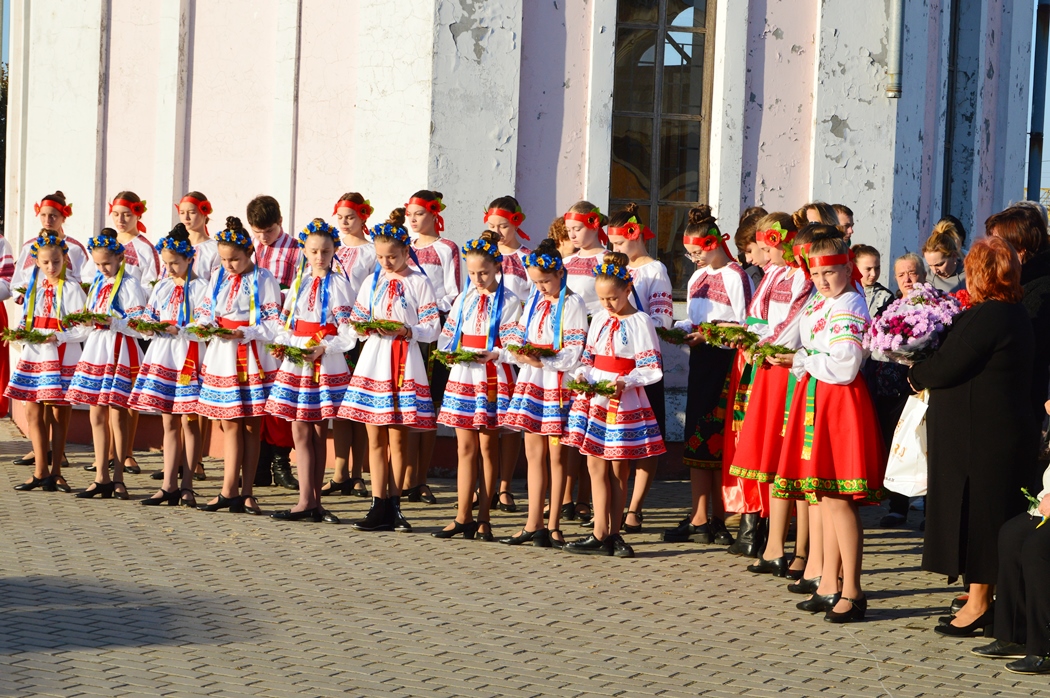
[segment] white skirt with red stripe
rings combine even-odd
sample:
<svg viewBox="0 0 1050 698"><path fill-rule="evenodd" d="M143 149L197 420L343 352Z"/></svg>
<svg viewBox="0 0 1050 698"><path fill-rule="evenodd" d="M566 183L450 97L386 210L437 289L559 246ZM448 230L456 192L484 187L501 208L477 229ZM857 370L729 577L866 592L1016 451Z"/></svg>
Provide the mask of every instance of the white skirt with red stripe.
<svg viewBox="0 0 1050 698"><path fill-rule="evenodd" d="M509 408L515 383L513 369L509 364L488 362L483 364L475 363L459 363L452 366L442 401L438 423L456 428L477 430L481 429L494 430L499 428Z"/></svg>
<svg viewBox="0 0 1050 698"><path fill-rule="evenodd" d="M197 406L197 413L211 419L230 420L262 416L266 414L265 404L277 369L277 360L266 351L264 342L254 340L247 342L216 337L210 340L202 362L200 377L200 390Z"/></svg>
<svg viewBox="0 0 1050 698"><path fill-rule="evenodd" d="M96 327L86 340L66 397L69 403L129 408L132 389L141 365L142 353L136 338L115 330Z"/></svg>
<svg viewBox="0 0 1050 698"><path fill-rule="evenodd" d="M13 400L64 405L69 403L65 399L82 353L81 342L72 342L61 344L23 344L19 360L3 395Z"/></svg>
<svg viewBox="0 0 1050 698"><path fill-rule="evenodd" d="M322 355L317 362L299 366L285 358L275 376L265 407L265 412L289 421L320 422L336 417L351 379L347 362L343 352L330 352Z"/></svg>
<svg viewBox="0 0 1050 698"><path fill-rule="evenodd" d="M502 417L501 426L510 429L556 437L563 435L572 401L572 393L564 387L571 377L566 373L551 371L529 365L525 365L520 368L507 411Z"/></svg>
<svg viewBox="0 0 1050 698"><path fill-rule="evenodd" d="M145 354L142 365L132 391L130 407L138 411L171 414L193 414L197 412L200 389L200 376L201 362L207 346L184 333L177 335L155 334Z"/></svg>
<svg viewBox="0 0 1050 698"><path fill-rule="evenodd" d="M434 409L425 366L418 343L414 341L402 342L401 349L396 349L397 342L392 338L373 334L365 341L351 381L338 412L338 418L381 426L399 425L421 430L432 430L436 428Z"/></svg>

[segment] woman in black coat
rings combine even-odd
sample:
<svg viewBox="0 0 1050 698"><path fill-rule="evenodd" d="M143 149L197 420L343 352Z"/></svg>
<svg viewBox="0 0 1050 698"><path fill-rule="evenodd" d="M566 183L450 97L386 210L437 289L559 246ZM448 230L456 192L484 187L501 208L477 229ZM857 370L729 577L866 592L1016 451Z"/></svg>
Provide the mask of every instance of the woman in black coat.
<svg viewBox="0 0 1050 698"><path fill-rule="evenodd" d="M915 390L930 389L927 427L929 470L923 569L953 577L963 574L969 586L969 599L951 622L935 628L941 635L968 636L992 624L991 603L998 570L997 538L1000 526L1025 508L1020 489L1037 456L1038 430L1029 400L1034 348L1033 327L1021 303L1020 262L1010 246L1001 239L990 237L975 243L966 260L968 291L975 306L957 316L941 347L928 359L912 367L908 377Z"/></svg>

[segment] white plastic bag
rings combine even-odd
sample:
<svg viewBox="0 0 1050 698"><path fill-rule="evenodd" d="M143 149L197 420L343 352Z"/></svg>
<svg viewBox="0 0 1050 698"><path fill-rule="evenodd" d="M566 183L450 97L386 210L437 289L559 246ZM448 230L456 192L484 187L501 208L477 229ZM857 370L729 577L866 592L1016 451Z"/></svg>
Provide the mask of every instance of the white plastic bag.
<svg viewBox="0 0 1050 698"><path fill-rule="evenodd" d="M928 473L926 421L925 417L928 406L928 392L924 391L909 397L895 429L884 480L884 487L893 492L911 497L921 496L927 494Z"/></svg>

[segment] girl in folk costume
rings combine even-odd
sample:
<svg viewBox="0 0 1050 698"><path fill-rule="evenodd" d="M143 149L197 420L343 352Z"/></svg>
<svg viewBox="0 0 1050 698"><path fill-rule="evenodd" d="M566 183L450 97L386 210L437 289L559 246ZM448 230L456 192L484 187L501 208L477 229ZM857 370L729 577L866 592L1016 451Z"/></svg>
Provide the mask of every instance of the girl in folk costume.
<svg viewBox="0 0 1050 698"><path fill-rule="evenodd" d="M213 206L204 194L198 191L191 191L182 197L176 208L179 219L189 233L189 243L195 251L192 257L192 272L194 277L207 283L219 266L217 242L210 237L207 227Z"/></svg>
<svg viewBox="0 0 1050 698"><path fill-rule="evenodd" d="M347 278L331 268L340 240L336 229L318 217L299 233L299 243L303 250L303 261L286 299L281 318L283 328L275 338L274 354L282 361L266 403L266 412L292 422L292 430L297 458L299 501L292 509L272 514L273 518L283 520L311 520L338 523L338 519L321 507L320 501L327 456L328 420L335 418L350 380L350 373L344 353L357 342L350 321L353 299ZM303 353L301 360L295 361L285 355L284 346L300 349Z"/></svg>
<svg viewBox="0 0 1050 698"><path fill-rule="evenodd" d="M121 499L128 499L127 490L123 482L124 460L128 455L130 415L129 407L131 392L140 367L142 355L137 339L140 335L129 326L129 320L139 319L145 310L146 294L124 263L124 247L116 239L116 231L104 228L98 236L91 238L88 245L97 272L88 292L84 311L105 317L82 323L94 329L86 339L67 398L70 403L90 405L90 420L95 453L95 480L90 487L76 496L84 498L111 493ZM107 462L111 447L115 455L113 481L110 482Z"/></svg>
<svg viewBox="0 0 1050 698"><path fill-rule="evenodd" d="M513 354L510 358L520 366L512 400L502 423L504 427L525 432L525 450L528 463L529 516L524 528L516 536L500 539L501 543L516 545L530 542L539 547L562 547L565 539L559 527L562 513L559 503L563 501L567 487L567 463L570 450L561 443L571 403L571 395L566 386L580 361L587 332L587 310L581 296L569 289L563 263L556 240L546 238L526 259L525 266L535 289L527 302L516 332L515 343L554 351L556 355L539 357L523 353ZM550 507L548 526L544 527L543 508L548 486L548 457L550 470Z"/></svg>
<svg viewBox="0 0 1050 698"><path fill-rule="evenodd" d="M864 295L852 282L849 249L841 233L831 226L816 225L807 262L817 292L805 306L799 324L802 348L795 354L775 357L780 365L789 366L797 380L773 491L774 498L803 498L819 502L823 528L823 571L815 595L799 606L810 604L809 611L826 610L825 621L840 623L863 620L867 604L860 588L862 533L857 504L877 502L881 495L884 454L878 422L868 390L860 370L864 360L863 337L870 320ZM842 576L841 591L837 583L840 568Z"/></svg>
<svg viewBox="0 0 1050 698"><path fill-rule="evenodd" d="M202 305L194 309L195 327L218 327L228 331L211 339L202 361L197 412L207 418L222 420L224 467L222 491L215 500L197 508L211 512L226 508L233 512L262 513L253 494L254 475L258 462L261 423L269 390L278 364L265 348L279 330L281 299L280 288L273 274L253 263L254 244L238 218L228 216L225 229L216 235L221 266L209 284Z"/></svg>
<svg viewBox="0 0 1050 698"><path fill-rule="evenodd" d="M421 190L415 193L405 205L406 219L413 234L412 247L416 265L432 283L440 316L440 322L444 323L452 304L459 294L461 286L461 274L459 248L455 243L440 236L444 229L442 194L436 191ZM435 443L436 431L412 434L408 438L418 444L412 448L419 456L409 461L405 483L411 485L405 490L409 501L424 501L431 505L437 501L427 484L427 475ZM434 408L439 411L449 373L448 367L431 359L430 352L437 346L433 343L420 343L427 366Z"/></svg>
<svg viewBox="0 0 1050 698"><path fill-rule="evenodd" d="M129 273L137 279L144 288L150 288L152 283L160 277L160 258L153 246L145 236L146 228L140 219L146 211L146 202L140 199L138 195L130 191L124 191L119 193L109 205L109 215L117 234L115 239L125 247L125 263Z"/></svg>
<svg viewBox="0 0 1050 698"><path fill-rule="evenodd" d="M628 266L632 279L631 301L637 309L649 315L657 328L670 329L673 323L673 311L672 288L668 272L663 263L648 255L647 241L655 238L655 234L638 220L639 210L636 204L632 203L610 216L608 232L609 241L615 251L627 255L629 261ZM654 479L658 458L652 457L637 462L633 493L622 526L624 532L639 533L642 529L644 499ZM664 384L662 378L656 382L645 386L646 395L653 410L661 435L665 435L665 407Z"/></svg>
<svg viewBox="0 0 1050 698"><path fill-rule="evenodd" d="M68 249L66 241L46 228L33 242L30 253L35 262L34 271L28 275L22 317L18 329L31 330L48 335L44 343L24 342L19 360L5 393L9 399L26 401L27 420L33 451L34 474L30 481L16 486L17 490L30 490L40 487L49 491L60 489L65 492L71 491L61 473L71 409L65 397L81 354L81 342L89 333L88 328L79 325L67 326L61 321L66 313L83 308L85 295L79 283L65 280ZM52 454L49 470L48 452Z"/></svg>
<svg viewBox="0 0 1050 698"><path fill-rule="evenodd" d="M410 239L404 226L404 209L395 209L384 224L375 226L371 234L377 257L377 265L360 290L351 315L351 322L392 321L399 324L396 329L376 328L357 333L367 338L337 417L367 424L373 501L367 516L353 525L359 530L412 530L399 509L407 464L415 461L418 442L408 438L411 431L436 430L434 410L424 362L418 344L436 341L441 329L433 288L425 275L410 266Z"/></svg>
<svg viewBox="0 0 1050 698"><path fill-rule="evenodd" d="M485 214L484 221L488 229L500 235L498 247L502 256L501 270L505 287L517 296L522 304L531 296L533 287L523 263L530 251L521 241L529 241L529 236L519 229L525 217L517 200L509 195L492 200ZM517 512L513 495L510 490L521 447L521 432L513 431L500 436L500 481L496 501L500 511Z"/></svg>
<svg viewBox="0 0 1050 698"><path fill-rule="evenodd" d="M784 554L793 502L783 499L769 499L769 485L775 478L780 459L790 401L796 390L796 381L786 367L779 366L775 361L767 360L767 365L758 370L747 401L747 407L729 474L760 483L759 515L768 519L765 546L757 563L747 566L750 572L797 579L788 589L796 593L810 593L817 584L811 579L820 576L823 559L819 510L802 502L797 503L797 532L794 558L789 562ZM794 349L801 346L799 327L802 311L814 293L805 259L814 231L810 224L796 234L787 213L772 213L760 222L758 237L774 264L784 260L784 266L770 270L771 279L763 285L769 290L765 312L767 323L754 325L753 329L764 341ZM749 522L749 517L741 521L745 527Z"/></svg>
<svg viewBox="0 0 1050 698"><path fill-rule="evenodd" d="M698 266L688 282L688 320L677 322L676 327L689 333L686 342L690 347L688 392L686 408L684 462L690 469L692 512L675 528L664 531L663 538L669 542L685 542L695 536L698 542L731 545L734 541L724 526L721 475L729 371L736 354L736 347L722 347L706 343L696 327L702 323L743 325L753 292L751 279L733 258L726 245L728 235L721 233L708 205L702 205L689 211L689 220L683 239L687 256ZM708 519L709 505L714 515Z"/></svg>
<svg viewBox="0 0 1050 698"><path fill-rule="evenodd" d="M603 381L613 385L615 392L610 396L587 392L579 393L572 405L565 440L567 446L578 448L587 458L594 507L594 530L586 538L566 544L565 549L574 553L615 555L619 557L634 557L634 552L619 533L626 501L629 461L657 456L667 451L659 428L643 387L656 382L663 376L659 343L652 319L631 304L631 277L627 265L630 259L622 253L609 252L595 269L597 293L602 309L592 320L577 380L594 385Z"/></svg>
<svg viewBox="0 0 1050 698"><path fill-rule="evenodd" d="M362 284L375 267L375 248L368 237L367 220L374 210L369 201L358 192L349 192L342 195L335 205L333 211L342 244L336 250L336 258L340 269L350 283L351 301L355 300ZM321 489L322 496L339 494L367 497L368 491L362 476L363 468L368 452L368 439L365 424L336 419L333 423L333 434L335 457L333 479ZM361 343L356 343L347 355L351 371L360 355Z"/></svg>
<svg viewBox="0 0 1050 698"><path fill-rule="evenodd" d="M469 241L462 248L471 285L454 302L438 342L438 348L445 352L468 351L476 354L474 361L456 363L452 366L438 422L456 429L459 459L458 468L458 516L444 530L431 534L438 538L449 538L460 533L467 539L476 535L489 542L493 539L489 518L490 498L500 471L500 423L508 408L514 385L514 374L509 363L510 355L503 347L516 342L516 330L521 307L518 297L506 287L507 276L500 273L503 256L498 247L499 233L487 230L480 238ZM477 461L480 450L482 464L482 481L478 495L479 515L476 523L472 519L473 492L478 479Z"/></svg>
<svg viewBox="0 0 1050 698"><path fill-rule="evenodd" d="M11 247L4 236L0 235L0 330L9 328L9 320L3 301L12 297L11 281L15 270L15 262ZM10 400L3 396L9 382L10 374L10 358L9 347L7 343L0 342L0 417L7 415Z"/></svg>
<svg viewBox="0 0 1050 698"><path fill-rule="evenodd" d="M90 268L90 274L82 274L83 267L89 262L90 256L84 245L64 232L64 223L72 214L72 204L67 204L65 195L60 191L56 191L34 205L34 210L42 228L65 242L68 251L66 267L66 279L79 284L84 275L90 276L95 271ZM30 238L23 245L18 256L11 282L14 295L16 299L22 296L30 276L34 273L37 267L32 252L32 248L37 238Z"/></svg>
<svg viewBox="0 0 1050 698"><path fill-rule="evenodd" d="M204 442L200 421L195 413L200 389L199 378L200 360L204 353L204 344L185 330L194 320L193 309L203 305L208 284L193 273L195 258L202 248L192 246L190 233L184 223L180 223L156 245L165 268L161 279L154 287L143 315L143 321L168 325L163 331L142 333L153 338L146 352L132 392L130 407L138 412L158 412L162 414L164 467L161 473L162 489L141 503L150 506L163 504L195 507L190 464L200 462Z"/></svg>

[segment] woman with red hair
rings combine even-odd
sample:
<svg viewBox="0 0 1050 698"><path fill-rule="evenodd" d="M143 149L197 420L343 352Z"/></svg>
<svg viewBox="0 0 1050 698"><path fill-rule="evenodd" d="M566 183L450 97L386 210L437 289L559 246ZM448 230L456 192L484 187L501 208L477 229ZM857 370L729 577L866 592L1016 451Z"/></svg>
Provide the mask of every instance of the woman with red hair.
<svg viewBox="0 0 1050 698"><path fill-rule="evenodd" d="M1040 432L1029 399L1035 343L1030 320L1022 304L1021 262L1010 244L995 236L976 242L964 261L971 308L958 315L941 346L931 357L911 367L908 380L916 390L930 390L928 417L929 486L926 507L926 530L922 568L954 578L963 575L969 586L969 598L956 615L934 629L940 634L959 637L976 635L992 624L992 601L998 568L997 536L1001 525L1024 509L1025 500L1019 491L1036 457Z"/></svg>

